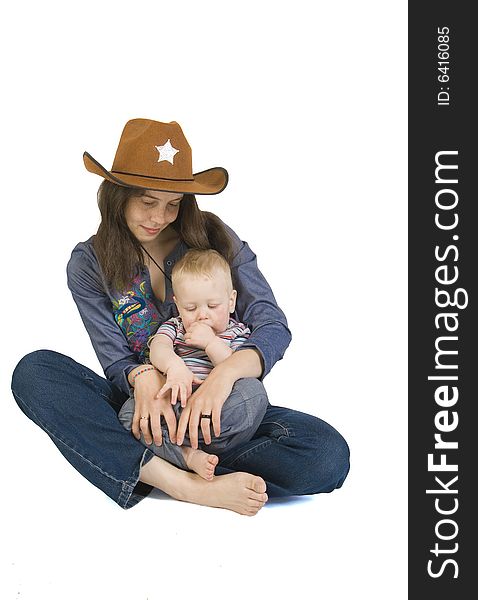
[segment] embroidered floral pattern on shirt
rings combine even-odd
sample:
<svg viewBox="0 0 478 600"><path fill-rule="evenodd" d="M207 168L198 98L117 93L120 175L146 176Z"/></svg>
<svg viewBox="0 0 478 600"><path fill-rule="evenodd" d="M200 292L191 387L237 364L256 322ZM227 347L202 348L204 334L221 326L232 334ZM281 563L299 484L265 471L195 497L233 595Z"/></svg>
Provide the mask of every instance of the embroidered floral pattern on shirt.
<svg viewBox="0 0 478 600"><path fill-rule="evenodd" d="M115 320L124 333L131 350L137 354L142 362L149 362L149 351L147 344L149 337L155 333L160 324L160 316L153 302L151 295L147 292L144 276L140 274L133 281L130 290L122 292L118 299L113 299L112 302Z"/></svg>

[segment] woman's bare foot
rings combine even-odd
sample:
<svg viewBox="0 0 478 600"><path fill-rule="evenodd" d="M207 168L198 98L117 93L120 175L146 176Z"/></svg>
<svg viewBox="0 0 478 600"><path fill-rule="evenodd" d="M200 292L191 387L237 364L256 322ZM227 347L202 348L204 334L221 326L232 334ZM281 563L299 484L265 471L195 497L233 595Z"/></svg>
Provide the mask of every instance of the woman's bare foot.
<svg viewBox="0 0 478 600"><path fill-rule="evenodd" d="M242 472L226 474L214 477L212 481L206 481L196 474L179 469L161 458L156 456L140 469L140 480L163 491L175 499L207 506L228 509L243 515L253 516L262 508L268 499L265 481L260 477Z"/></svg>
<svg viewBox="0 0 478 600"><path fill-rule="evenodd" d="M247 473L239 472L214 477L211 482L207 482L202 486L196 486L192 485L189 491L189 501L204 505L232 510L243 515L253 516L263 507L268 498L266 493L266 484L262 478Z"/></svg>
<svg viewBox="0 0 478 600"><path fill-rule="evenodd" d="M184 459L189 469L193 471L208 481L213 480L215 468L219 461L218 457L215 455L207 453L199 449L194 449L190 447L182 446L181 448Z"/></svg>

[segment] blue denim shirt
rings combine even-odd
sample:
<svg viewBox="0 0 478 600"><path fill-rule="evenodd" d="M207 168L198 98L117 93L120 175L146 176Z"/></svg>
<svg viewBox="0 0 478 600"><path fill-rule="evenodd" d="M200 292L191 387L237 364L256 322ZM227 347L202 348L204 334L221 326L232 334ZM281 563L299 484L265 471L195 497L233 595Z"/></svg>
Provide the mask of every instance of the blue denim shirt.
<svg viewBox="0 0 478 600"><path fill-rule="evenodd" d="M166 295L164 303L156 298L152 290L148 269L144 268L125 290L120 291L108 289L93 248L93 237L76 245L67 266L68 285L106 377L127 394L130 388L127 377L131 369L149 360L147 344L149 338L163 322L178 315L170 282L166 277ZM256 257L246 242L241 241L232 229L225 226L234 243L235 255L232 266L233 283L238 294L234 318L248 326L252 333L238 351L248 348L256 348L262 357L264 367L262 378L268 373L276 362L282 358L291 338L285 315L278 306L271 289L257 266ZM165 271L170 278L173 265L188 251L188 246L181 240L163 262Z"/></svg>

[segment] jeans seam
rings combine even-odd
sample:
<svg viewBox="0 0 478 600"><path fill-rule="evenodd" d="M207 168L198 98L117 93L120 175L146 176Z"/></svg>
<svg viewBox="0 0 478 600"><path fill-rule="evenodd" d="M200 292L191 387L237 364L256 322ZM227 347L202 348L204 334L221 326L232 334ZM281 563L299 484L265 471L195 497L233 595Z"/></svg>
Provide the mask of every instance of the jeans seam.
<svg viewBox="0 0 478 600"><path fill-rule="evenodd" d="M145 460L148 453L152 454L151 458L155 457L149 448L145 448L140 461L137 476L131 478L130 480L121 482L122 484L122 491L118 498L118 502L122 508L128 508L128 504L130 499L139 480L141 468L146 464Z"/></svg>
<svg viewBox="0 0 478 600"><path fill-rule="evenodd" d="M230 466L234 465L239 459L242 459L257 451L263 447L270 444L272 444L274 440L270 438L251 448L250 448L237 456L231 461ZM292 430L289 429L282 424L275 421L263 421L260 425L276 425L282 428L285 433L276 437L275 441L279 441L281 437L287 436L288 437L296 437Z"/></svg>
<svg viewBox="0 0 478 600"><path fill-rule="evenodd" d="M249 427L252 425L253 419L252 417L251 402L260 396L260 394L258 393L251 397L252 396L247 396L243 393L241 389L238 390L241 396L246 409L248 422L247 424Z"/></svg>
<svg viewBox="0 0 478 600"><path fill-rule="evenodd" d="M295 437L294 431L290 429L281 423L274 421L264 421L262 422L261 422L260 426L267 425L275 425L282 428L285 432L283 435L287 435L289 437Z"/></svg>
<svg viewBox="0 0 478 600"><path fill-rule="evenodd" d="M271 445L273 440L269 439L260 443L252 448L250 448L237 456L229 463L226 460L226 465L220 464L220 466L225 466L227 465L231 467L238 461L243 458L248 456L269 445Z"/></svg>
<svg viewBox="0 0 478 600"><path fill-rule="evenodd" d="M96 392L109 402L113 401L112 400L111 396L106 395L96 384L93 378L83 371L82 373L81 373L84 379L89 383L91 383L94 388Z"/></svg>
<svg viewBox="0 0 478 600"><path fill-rule="evenodd" d="M245 405L247 414L248 422L248 426L250 427L254 421L253 414L253 410L252 408L253 402L264 397L265 396L267 401L268 401L267 397L267 393L261 383L261 390L256 392L252 395L246 395L242 389L241 390L242 386L238 386L237 388L242 398Z"/></svg>
<svg viewBox="0 0 478 600"><path fill-rule="evenodd" d="M42 420L40 419L32 408L26 404L22 397L13 390L12 391L15 396L25 407L27 406L32 415L34 415L38 422L41 423L41 427L45 432L63 445L67 447L68 449L101 473L117 483L121 483L123 485L128 482L117 479L113 476L106 472L97 465L96 465L67 443L52 432L44 425Z"/></svg>

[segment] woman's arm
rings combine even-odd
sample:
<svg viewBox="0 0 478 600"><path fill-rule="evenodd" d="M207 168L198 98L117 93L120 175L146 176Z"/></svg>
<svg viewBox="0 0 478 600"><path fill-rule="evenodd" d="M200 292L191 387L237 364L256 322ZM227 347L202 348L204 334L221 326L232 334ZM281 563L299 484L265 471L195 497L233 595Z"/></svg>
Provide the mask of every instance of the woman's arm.
<svg viewBox="0 0 478 600"><path fill-rule="evenodd" d="M263 370L262 357L259 351L254 348L248 348L241 352L237 351L232 353L227 359L214 367L214 371L221 377L223 377L235 383L238 379L250 377L257 378L261 377Z"/></svg>
<svg viewBox="0 0 478 600"><path fill-rule="evenodd" d="M260 354L263 368L260 377L265 377L270 371L276 362L282 358L291 340L291 334L284 314L277 304L275 297L267 281L257 266L257 258L246 242L241 241L232 229L226 226L227 230L233 241L236 251L232 266L233 284L238 293L236 307L237 319L250 327L252 333L249 338L235 353L239 354L248 349L254 349Z"/></svg>
<svg viewBox="0 0 478 600"><path fill-rule="evenodd" d="M74 249L67 267L67 282L98 359L107 378L125 393L129 394L130 387L128 376L131 371L142 363L128 345L123 333L114 319L111 300L106 293L100 273L100 269L90 243L86 242L77 245Z"/></svg>
<svg viewBox="0 0 478 600"><path fill-rule="evenodd" d="M114 319L111 299L106 292L102 281L98 264L89 242L76 245L67 267L68 284L101 365L107 378L129 396L130 386L134 387L135 409L132 426L132 432L138 440L142 432L147 445L154 441L158 446L163 442L160 422L162 416L168 426L170 438L174 443L176 431L176 418L168 396L156 400L156 393L164 385L165 379L157 369L144 370L144 365L130 348L122 331Z"/></svg>

